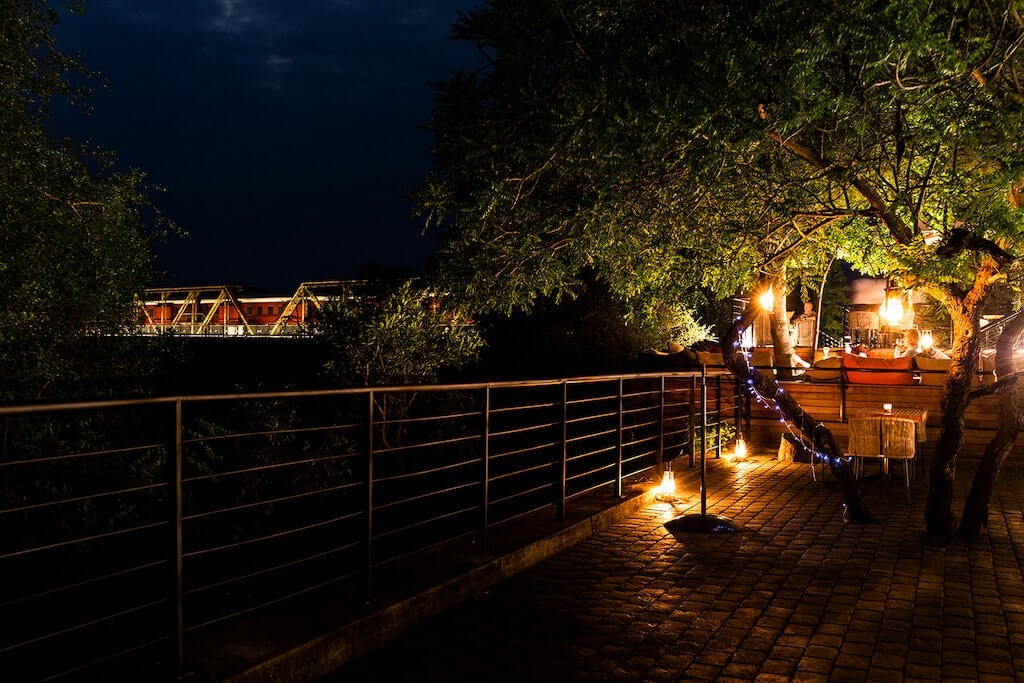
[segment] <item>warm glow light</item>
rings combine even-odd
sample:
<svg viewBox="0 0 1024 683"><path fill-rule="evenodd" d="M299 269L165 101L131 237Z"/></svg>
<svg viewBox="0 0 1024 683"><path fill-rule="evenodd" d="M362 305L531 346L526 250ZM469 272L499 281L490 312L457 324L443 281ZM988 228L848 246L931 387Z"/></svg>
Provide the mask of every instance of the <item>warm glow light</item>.
<svg viewBox="0 0 1024 683"><path fill-rule="evenodd" d="M883 409L886 414L890 414L892 411L893 405L890 403L883 403Z"/></svg>
<svg viewBox="0 0 1024 683"><path fill-rule="evenodd" d="M656 490L656 497L661 498L670 498L674 496L676 488L673 470L667 469L664 473L661 483Z"/></svg>
<svg viewBox="0 0 1024 683"><path fill-rule="evenodd" d="M929 349L933 347L934 341L932 333L930 330L924 330L920 336L920 345L922 349Z"/></svg>
<svg viewBox="0 0 1024 683"><path fill-rule="evenodd" d="M888 325L898 325L902 321L904 314L904 310L901 296L898 289L887 289L885 299L881 305L879 311L880 316Z"/></svg>
<svg viewBox="0 0 1024 683"><path fill-rule="evenodd" d="M737 440L734 451L735 459L740 460L745 459L747 455L747 448L744 440L740 435Z"/></svg>
<svg viewBox="0 0 1024 683"><path fill-rule="evenodd" d="M773 312L774 306L774 296L773 289L769 287L759 295L757 301L761 308L769 312Z"/></svg>

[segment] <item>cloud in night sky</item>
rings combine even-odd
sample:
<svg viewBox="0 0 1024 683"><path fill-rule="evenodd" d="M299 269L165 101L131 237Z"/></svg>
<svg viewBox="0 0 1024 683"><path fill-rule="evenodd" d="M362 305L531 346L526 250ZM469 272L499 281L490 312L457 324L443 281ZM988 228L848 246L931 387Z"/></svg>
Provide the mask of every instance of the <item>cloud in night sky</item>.
<svg viewBox="0 0 1024 683"><path fill-rule="evenodd" d="M176 284L247 284L290 292L300 281L352 277L365 263L420 268L431 248L430 240L421 236L402 195L421 179L429 164L427 130L433 93L429 83L448 78L452 70L480 65L473 47L446 38L458 12L472 8L474 0L402 1L394 0L179 0L170 4L137 0L93 0L83 16L66 16L57 30L58 46L69 53L80 52L86 65L105 75L111 92L96 94L90 117L64 111L56 120L59 130L115 150L124 164L139 167L167 191L156 196L157 203L191 235L188 241L163 248L160 265Z"/></svg>

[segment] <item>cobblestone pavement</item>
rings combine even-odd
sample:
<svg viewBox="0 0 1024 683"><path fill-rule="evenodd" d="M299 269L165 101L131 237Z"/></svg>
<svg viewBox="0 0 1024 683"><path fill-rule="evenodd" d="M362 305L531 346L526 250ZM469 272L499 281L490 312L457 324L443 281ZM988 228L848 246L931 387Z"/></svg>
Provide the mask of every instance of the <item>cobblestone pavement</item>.
<svg viewBox="0 0 1024 683"><path fill-rule="evenodd" d="M1006 467L997 486L987 535L970 543L957 539L944 546L925 539L923 522L926 476L916 482L913 504L907 505L901 481L864 483L864 499L877 520L871 524L844 524L840 497L835 488L811 480L809 467L761 457L737 467L714 461L708 479L708 513L727 516L746 528L738 533L672 535L662 524L676 515L700 510L693 492L674 506L661 502L516 576L485 595L430 621L426 626L349 665L326 680L333 682L646 681L1007 681L1024 680L1024 518L1024 468ZM955 509L958 513L973 470L961 463Z"/></svg>

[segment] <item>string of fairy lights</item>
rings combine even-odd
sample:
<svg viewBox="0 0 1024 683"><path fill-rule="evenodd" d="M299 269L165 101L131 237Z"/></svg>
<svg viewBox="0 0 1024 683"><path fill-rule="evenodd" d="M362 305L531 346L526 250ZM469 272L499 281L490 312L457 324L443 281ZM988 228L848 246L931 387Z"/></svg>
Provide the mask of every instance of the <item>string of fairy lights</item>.
<svg viewBox="0 0 1024 683"><path fill-rule="evenodd" d="M842 456L831 456L814 447L814 443L808 444L802 433L792 421L788 419L777 400L785 391L780 385L776 384L776 394L772 397L765 396L758 391L754 384L754 380L750 373L756 370L750 363L751 359L751 354L741 346L740 341L743 337L744 329L740 328L737 332L737 336L733 344L746 364L747 374L745 381L748 391L761 406L769 411L779 415L779 421L792 437L800 443L816 458L832 467L838 466L843 460ZM815 432L820 428L825 429L825 425L818 420L813 428ZM742 318L736 318L736 324L740 323ZM852 458L846 457L847 463L851 462Z"/></svg>

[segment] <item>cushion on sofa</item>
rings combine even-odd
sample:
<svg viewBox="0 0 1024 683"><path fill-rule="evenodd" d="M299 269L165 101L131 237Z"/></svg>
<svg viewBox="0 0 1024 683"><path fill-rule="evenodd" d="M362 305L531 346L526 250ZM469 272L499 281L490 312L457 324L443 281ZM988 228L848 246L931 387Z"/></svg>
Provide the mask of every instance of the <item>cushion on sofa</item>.
<svg viewBox="0 0 1024 683"><path fill-rule="evenodd" d="M908 357L896 358L866 358L847 354L843 356L842 364L847 382L862 384L913 385L913 358Z"/></svg>
<svg viewBox="0 0 1024 683"><path fill-rule="evenodd" d="M951 361L947 359L931 358L923 356L917 356L913 358L915 368L921 372L921 385L942 386Z"/></svg>
<svg viewBox="0 0 1024 683"><path fill-rule="evenodd" d="M832 356L827 358L823 358L819 360L809 369L805 373L808 380L812 382L839 382L842 364L842 356Z"/></svg>

